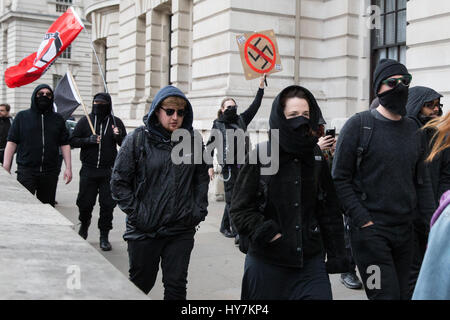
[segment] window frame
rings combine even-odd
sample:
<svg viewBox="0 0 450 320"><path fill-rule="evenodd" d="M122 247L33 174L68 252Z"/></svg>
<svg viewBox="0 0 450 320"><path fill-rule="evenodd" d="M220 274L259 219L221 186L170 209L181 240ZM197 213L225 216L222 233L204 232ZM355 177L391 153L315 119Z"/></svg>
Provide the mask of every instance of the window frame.
<svg viewBox="0 0 450 320"><path fill-rule="evenodd" d="M399 0L395 0L395 6L393 10L387 11L387 0L379 0L384 2L384 10L381 14L380 18L383 17L381 27L383 35L383 44L378 46L377 39L377 29L375 28L370 31L370 81L371 85L370 92L370 102L375 98L375 94L372 87L373 81L373 73L379 61L376 61L376 57L378 57L378 53L385 49L385 56L389 58L389 48L396 48L397 54L397 61L400 61L402 48L407 48L406 43L406 26L409 24L406 20L405 29L405 41L398 41L399 29L399 15L401 12L405 12L405 18L407 8L406 3L404 8L399 9ZM387 21L386 16L389 14L394 14L394 20L395 18L394 27L394 42L386 45L386 29ZM377 4L377 0L371 0L371 5L376 6Z"/></svg>

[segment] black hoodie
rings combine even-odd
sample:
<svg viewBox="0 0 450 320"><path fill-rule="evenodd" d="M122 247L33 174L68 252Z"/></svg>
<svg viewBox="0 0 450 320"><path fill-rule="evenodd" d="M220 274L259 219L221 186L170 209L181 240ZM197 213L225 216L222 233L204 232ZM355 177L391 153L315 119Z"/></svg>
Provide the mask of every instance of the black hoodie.
<svg viewBox="0 0 450 320"><path fill-rule="evenodd" d="M71 146L75 148L81 148L80 157L83 166L80 174L83 176L110 176L112 168L117 155L117 145L120 146L126 134L126 128L121 120L111 114L111 109L108 109L103 119L99 119L98 115L91 113L89 117L97 135L101 136L101 140L100 144L93 144L89 143L89 137L93 134L90 127L86 116L82 117L78 122L72 134L70 141ZM105 96L109 103L111 108L111 100L109 94L103 93L99 93L94 98L100 95ZM116 124L119 129L119 135L114 135L112 125Z"/></svg>
<svg viewBox="0 0 450 320"><path fill-rule="evenodd" d="M17 158L18 170L30 170L35 172L48 173L58 173L59 169L58 162L60 146L69 145L69 134L66 128L64 118L59 114L54 112L52 108L43 113L37 108L36 95L39 90L46 88L53 92L50 86L43 84L36 87L31 98L31 107L18 113L13 122L8 136L8 140L17 144Z"/></svg>
<svg viewBox="0 0 450 320"><path fill-rule="evenodd" d="M318 146L315 144L310 148L313 155L312 162L287 145L285 146L293 152L287 152L280 145L279 170L275 175L271 176L269 184L265 187L260 178L260 166L256 164L246 163L241 169L236 181L231 203L230 214L239 234L250 237L249 253L262 259L265 263L290 267L302 267L305 259L321 254L327 254L327 269L329 273L339 273L348 271L344 248L344 232L342 216L339 210L339 205L328 166ZM274 100L269 122L271 130L278 129L288 126L280 101L281 95L293 87L288 87L279 94ZM313 130L317 129L320 115L320 109L312 94L304 88L299 87L306 93L310 108L310 125ZM283 235L277 241L269 242L277 233ZM280 141L284 138L280 135Z"/></svg>
<svg viewBox="0 0 450 320"><path fill-rule="evenodd" d="M450 189L450 149L447 149L442 152L430 163L426 163L429 170L433 191L436 208L438 207L440 198L444 192ZM419 115L424 104L424 103L429 102L442 97L442 95L430 88L418 86L409 89L408 103L406 107L408 116L416 122L419 129L426 124ZM427 142L425 147L426 149L426 155L428 156L432 147L432 138L435 132L434 130L430 129L422 132Z"/></svg>

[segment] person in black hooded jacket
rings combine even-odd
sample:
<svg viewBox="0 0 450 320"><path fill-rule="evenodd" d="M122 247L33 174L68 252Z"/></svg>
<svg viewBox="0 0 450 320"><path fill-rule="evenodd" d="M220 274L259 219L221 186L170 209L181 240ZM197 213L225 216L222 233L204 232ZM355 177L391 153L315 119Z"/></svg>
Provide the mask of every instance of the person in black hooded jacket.
<svg viewBox="0 0 450 320"><path fill-rule="evenodd" d="M276 299L288 300L297 299L331 300L332 294L328 273L340 273L348 271L348 263L345 255L343 222L330 172L313 132L318 130L319 114L319 107L313 95L305 88L298 86L291 86L284 89L274 100L269 122L271 134L270 141L280 147L279 155L279 171L268 179L262 179L261 164L253 164L249 161L243 166L236 181L230 213L240 235L249 239L249 246L245 262L241 296L243 300ZM279 133L279 140L272 133L277 129ZM263 149L256 148L251 152L258 152Z"/></svg>
<svg viewBox="0 0 450 320"><path fill-rule="evenodd" d="M144 119L145 126L139 127L125 138L116 160L111 181L111 188L113 196L121 210L127 214L124 238L127 241L130 265L129 274L131 281L146 294L153 288L158 272L160 260L163 274L164 292L164 299L186 299L188 266L194 242L195 227L207 216L209 179L206 165L203 160L196 164L193 153L182 152L183 159L190 160L177 164L172 159L172 152L180 144L172 139L174 135L182 131L194 139L192 106L183 93L177 87L167 86L158 92L154 98L148 114Z"/></svg>
<svg viewBox="0 0 450 320"><path fill-rule="evenodd" d="M227 130L231 130L235 131L240 129L246 132L248 126L255 116L259 109L264 95L264 82L267 74L263 74L260 78L259 88L253 102L245 111L238 115L237 112L237 105L235 99L228 97L224 98L221 103L221 107L218 112L218 116L213 123L212 131L219 130L223 140L221 152L222 156L218 161L222 169L222 173L224 182L225 196L225 205L220 228L220 232L226 237L231 238L235 237L235 243L238 244L239 238L229 214L229 209L231 205L232 194L235 183L241 164L238 163L237 149L237 138L234 138L234 162L227 158L227 153L230 143L227 139ZM214 151L211 143L215 141L215 137L212 134L206 145L207 152L212 155ZM247 154L250 147L250 141L246 137L244 149ZM212 163L208 171L211 181L214 177L214 171Z"/></svg>
<svg viewBox="0 0 450 320"><path fill-rule="evenodd" d="M88 116L94 126L95 134L93 134L90 127L86 116L80 119L74 130L70 141L73 148L81 148L80 156L82 164L80 172L80 180L79 191L77 199L77 205L79 209L79 219L81 223L79 231L80 236L86 239L88 235L88 229L91 222L92 212L96 201L97 193L99 196L100 211L98 225L100 232L100 246L103 251L108 251L112 249L111 245L108 238L109 232L113 227L112 223L113 219L113 211L116 205L111 196L110 184L112 169L117 153L117 146L121 145L122 141L126 135L126 130L124 125L120 119L112 115L112 105L111 96L107 93L97 93L93 99L92 113Z"/></svg>
<svg viewBox="0 0 450 320"><path fill-rule="evenodd" d="M418 130L426 125L429 121L442 116L442 105L440 101L442 95L430 88L421 86L417 86L409 89L408 101L406 106L407 114L417 125ZM450 149L447 149L442 152L430 162L423 162L429 171L436 209L439 205L439 201L443 193L450 189ZM427 245L430 226L430 219L418 216L413 222L414 228L414 253L410 279L410 298L412 296L422 263ZM427 143L425 145L425 153L428 157L433 146L433 138L436 131L430 128L421 131Z"/></svg>
<svg viewBox="0 0 450 320"><path fill-rule="evenodd" d="M54 206L57 183L60 170L58 163L59 148L61 148L66 168L64 172L64 178L67 184L72 180L71 159L71 152L69 142L69 134L66 128L64 118L53 110L53 92L50 86L42 84L34 89L31 99L31 107L17 114L9 131L3 166L10 173L13 155L17 149L17 180L42 202Z"/></svg>

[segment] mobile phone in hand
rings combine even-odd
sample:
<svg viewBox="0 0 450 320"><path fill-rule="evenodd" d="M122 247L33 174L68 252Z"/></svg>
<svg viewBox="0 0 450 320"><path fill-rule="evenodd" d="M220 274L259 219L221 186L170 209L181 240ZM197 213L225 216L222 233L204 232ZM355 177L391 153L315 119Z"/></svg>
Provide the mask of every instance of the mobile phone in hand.
<svg viewBox="0 0 450 320"><path fill-rule="evenodd" d="M335 138L336 129L335 128L333 129L327 129L325 135L326 136L333 136L331 137Z"/></svg>

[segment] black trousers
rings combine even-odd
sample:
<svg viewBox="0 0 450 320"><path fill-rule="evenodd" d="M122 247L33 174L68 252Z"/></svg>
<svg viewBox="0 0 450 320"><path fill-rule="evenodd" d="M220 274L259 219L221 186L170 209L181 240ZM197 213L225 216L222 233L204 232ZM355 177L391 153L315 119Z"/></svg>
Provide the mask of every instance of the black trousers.
<svg viewBox="0 0 450 320"><path fill-rule="evenodd" d="M226 202L222 219L220 228L220 232L224 233L226 231L230 232L234 236L236 236L237 232L230 215L230 212L232 196L235 183L239 170L237 166L233 165L228 165L223 168L224 187L225 195L225 202Z"/></svg>
<svg viewBox="0 0 450 320"><path fill-rule="evenodd" d="M113 219L113 211L117 203L112 199L110 187L110 183L111 177L109 176L91 177L80 175L79 191L76 203L79 209L79 220L83 223L90 223L92 216L92 212L96 202L97 194L99 195L100 215L99 213L98 228L102 231L110 231L113 227L112 223Z"/></svg>
<svg viewBox="0 0 450 320"><path fill-rule="evenodd" d="M3 164L4 156L4 149L2 150L0 150L0 164Z"/></svg>
<svg viewBox="0 0 450 320"><path fill-rule="evenodd" d="M364 228L351 227L351 240L354 257L362 278L367 296L370 300L408 300L410 270L412 261L413 249L413 233L412 224L407 224L396 226L384 226L377 224Z"/></svg>
<svg viewBox="0 0 450 320"><path fill-rule="evenodd" d="M17 179L27 190L38 198L42 203L52 205L54 208L55 204L55 199L58 177L57 172L51 173L42 173L19 169L17 172Z"/></svg>
<svg viewBox="0 0 450 320"><path fill-rule="evenodd" d="M353 256L352 247L351 249L350 229L350 225L351 225L349 217L344 215L344 238L345 242L346 256L349 264L350 270L350 272L355 273L356 273L356 265Z"/></svg>
<svg viewBox="0 0 450 320"><path fill-rule="evenodd" d="M128 245L129 263L130 267L129 272L129 279L147 295L154 286L159 269L160 261L163 276L162 280L164 285L164 300L185 300L187 292L187 279L189 262L194 243L194 233L190 233L170 237L162 238L139 240L128 240Z"/></svg>
<svg viewBox="0 0 450 320"><path fill-rule="evenodd" d="M322 254L309 258L305 258L303 268L293 268L273 265L265 263L264 261L257 257L247 254L245 262L244 273L242 284L241 299L244 300L332 300L332 294L330 281L326 270L324 258Z"/></svg>
<svg viewBox="0 0 450 320"><path fill-rule="evenodd" d="M409 285L409 299L411 299L413 295L415 287L421 267L424 257L427 246L429 231L429 226L425 226L420 223L414 223L413 242L413 259L410 272Z"/></svg>

